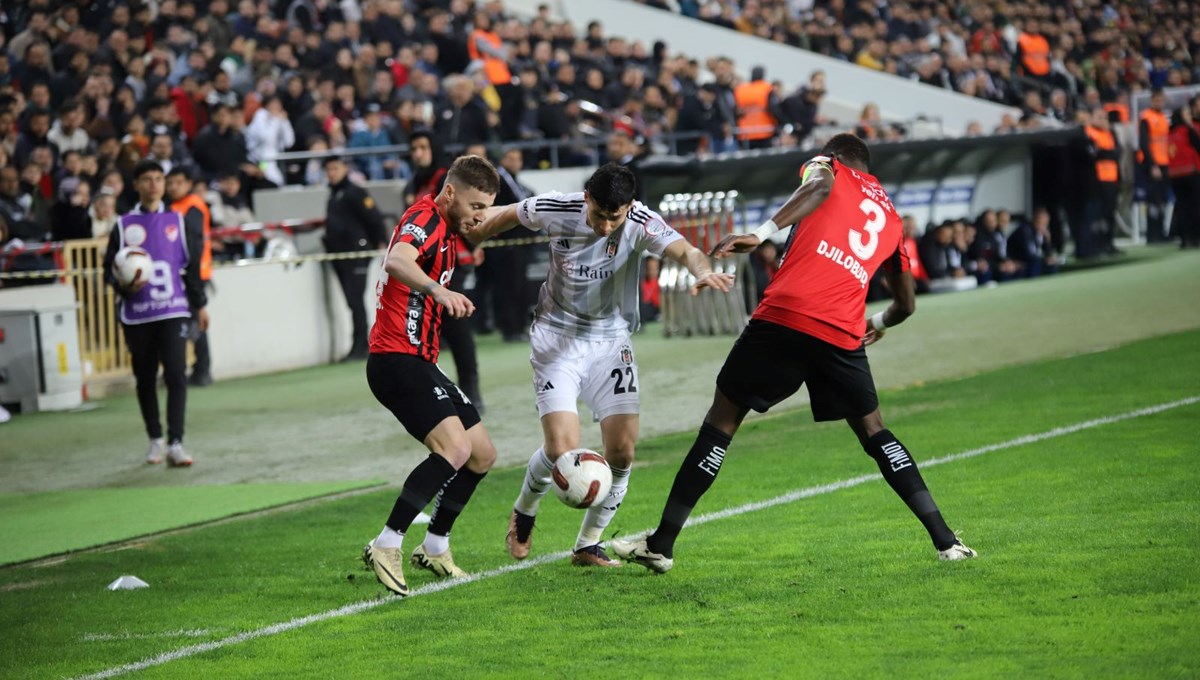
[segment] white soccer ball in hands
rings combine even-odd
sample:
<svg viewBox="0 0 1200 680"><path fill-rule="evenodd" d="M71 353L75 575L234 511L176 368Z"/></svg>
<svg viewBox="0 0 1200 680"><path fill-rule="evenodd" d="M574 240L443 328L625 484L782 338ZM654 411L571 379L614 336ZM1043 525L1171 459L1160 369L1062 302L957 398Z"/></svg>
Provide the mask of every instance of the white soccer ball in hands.
<svg viewBox="0 0 1200 680"><path fill-rule="evenodd" d="M139 282L148 281L152 272L153 262L148 252L144 248L130 246L120 249L115 256L113 264L113 270L115 278L122 287L129 287Z"/></svg>
<svg viewBox="0 0 1200 680"><path fill-rule="evenodd" d="M552 471L553 491L560 501L573 508L587 508L600 504L609 493L612 485L612 472L607 462L601 454L587 449L577 449L567 452L558 458Z"/></svg>

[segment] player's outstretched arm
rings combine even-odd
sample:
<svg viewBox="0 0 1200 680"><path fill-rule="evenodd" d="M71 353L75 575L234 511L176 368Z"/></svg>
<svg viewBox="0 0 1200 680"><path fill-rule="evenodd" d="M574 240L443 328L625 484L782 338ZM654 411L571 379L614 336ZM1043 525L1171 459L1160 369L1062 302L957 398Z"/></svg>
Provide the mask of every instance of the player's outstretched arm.
<svg viewBox="0 0 1200 680"><path fill-rule="evenodd" d="M887 328L900 324L913 314L916 306L915 283L910 272L901 270L898 265L884 271L888 284L893 296L893 301L887 309L874 315L868 320L867 331L863 339L864 345L869 346L881 339L885 333Z"/></svg>
<svg viewBox="0 0 1200 680"><path fill-rule="evenodd" d="M708 258L703 252L689 243L684 239L678 239L667 246L663 252L664 256L668 257L687 268L696 280L690 289L691 295L696 295L702 289L707 287L724 292L730 291L734 283L734 276L730 274L713 272Z"/></svg>
<svg viewBox="0 0 1200 680"><path fill-rule="evenodd" d="M825 162L816 161L806 168L806 178L774 215L753 232L746 234L731 234L723 237L713 249L710 255L720 258L736 253L750 252L773 234L783 228L794 225L817 209L827 198L833 187L834 177L831 166Z"/></svg>
<svg viewBox="0 0 1200 680"><path fill-rule="evenodd" d="M476 227L465 229L463 235L474 244L478 244L501 233L505 232L519 225L517 210L520 203L491 207L486 210L484 220Z"/></svg>
<svg viewBox="0 0 1200 680"><path fill-rule="evenodd" d="M390 248L385 265L385 271L392 278L413 290L433 297L434 301L442 305L447 313L454 318L461 318L471 315L475 309L473 303L465 296L445 288L438 282L426 275L417 261L419 253L415 247L405 242L397 242Z"/></svg>

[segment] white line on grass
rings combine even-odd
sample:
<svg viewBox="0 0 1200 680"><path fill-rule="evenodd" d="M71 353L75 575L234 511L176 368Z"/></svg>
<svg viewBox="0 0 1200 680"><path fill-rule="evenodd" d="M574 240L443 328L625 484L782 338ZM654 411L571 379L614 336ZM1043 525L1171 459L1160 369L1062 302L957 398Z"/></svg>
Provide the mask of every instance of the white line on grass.
<svg viewBox="0 0 1200 680"><path fill-rule="evenodd" d="M138 661L80 677L81 680L109 678L149 668L210 651L285 632L323 621L360 613L402 599L386 595L380 598L357 602L324 612L297 618L213 641L187 646ZM1094 419L954 454L920 461L921 468L962 460L1001 450L1021 446L1072 434L1100 426L1160 413L1200 402L1200 396L1194 396L1120 414ZM741 515L856 486L881 478L876 473L846 479L829 484L797 490L763 501L746 504L691 518L686 525L692 526ZM535 567L567 557L571 552L561 551L471 575L466 578L431 582L410 592L408 598L436 593L463 585Z"/></svg>

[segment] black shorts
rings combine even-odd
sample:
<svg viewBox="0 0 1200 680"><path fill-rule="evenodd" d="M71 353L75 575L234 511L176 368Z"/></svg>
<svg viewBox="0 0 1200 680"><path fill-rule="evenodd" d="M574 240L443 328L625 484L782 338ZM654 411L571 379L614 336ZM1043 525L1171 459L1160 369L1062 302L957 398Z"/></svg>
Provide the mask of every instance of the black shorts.
<svg viewBox="0 0 1200 680"><path fill-rule="evenodd" d="M808 387L813 417L819 422L867 416L878 408L878 400L865 349L846 350L801 332L768 321L751 320L733 347L717 378L717 388L733 402L761 413L792 395L805 383Z"/></svg>
<svg viewBox="0 0 1200 680"><path fill-rule="evenodd" d="M465 429L469 429L482 421L475 407L456 385L434 364L413 355L390 353L369 355L366 370L369 387L379 402L390 410L412 436L422 442L435 427L448 417L459 417Z"/></svg>

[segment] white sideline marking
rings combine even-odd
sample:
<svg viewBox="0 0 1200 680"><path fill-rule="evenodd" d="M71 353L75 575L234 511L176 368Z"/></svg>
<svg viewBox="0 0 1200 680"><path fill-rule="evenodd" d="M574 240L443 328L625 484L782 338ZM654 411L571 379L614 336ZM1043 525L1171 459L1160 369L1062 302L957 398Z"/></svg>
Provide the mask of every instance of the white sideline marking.
<svg viewBox="0 0 1200 680"><path fill-rule="evenodd" d="M397 598L390 595L354 603L320 613L297 618L213 641L183 647L135 662L113 667L94 674L79 676L79 680L110 678L160 665L206 652L281 633L331 619L352 615L400 600L439 592L477 581L531 568L562 559L570 555L570 551L561 551L471 575L466 578L432 582L411 591L407 598ZM1182 399L1111 416L1098 418L954 454L921 461L920 466L924 468L974 457L988 453L1068 435L1100 426L1160 413L1180 407L1200 403L1200 395ZM797 490L763 501L746 504L694 517L686 523L689 527L773 507L855 486L881 478L877 473L850 478L829 484Z"/></svg>

